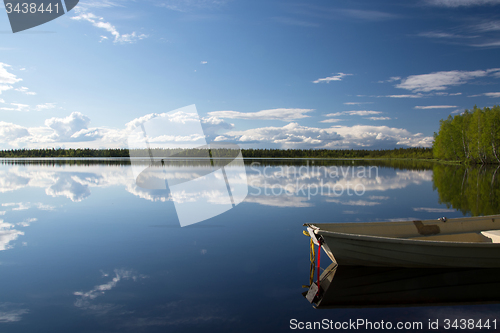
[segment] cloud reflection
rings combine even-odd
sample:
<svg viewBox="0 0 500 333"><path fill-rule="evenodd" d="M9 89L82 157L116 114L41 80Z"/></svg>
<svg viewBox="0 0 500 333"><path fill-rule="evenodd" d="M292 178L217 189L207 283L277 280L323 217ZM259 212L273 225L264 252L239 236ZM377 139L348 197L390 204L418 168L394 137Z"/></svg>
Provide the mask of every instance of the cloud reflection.
<svg viewBox="0 0 500 333"><path fill-rule="evenodd" d="M22 319L22 315L29 313L28 309L21 308L21 305L17 304L9 303L0 303L0 323L18 322Z"/></svg>
<svg viewBox="0 0 500 333"><path fill-rule="evenodd" d="M309 194L303 191L308 188L320 189L315 196L323 197L324 202L334 202L345 205L358 206L369 206L378 205L380 200L387 200L389 196L373 193L405 188L413 184L417 185L432 181L432 170L404 170L372 167L338 166L257 166L247 166L247 177L250 190L246 202L267 206L282 207L314 207ZM62 165L57 166L49 165L11 165L0 169L0 192L16 191L25 188L42 188L48 196L66 198L74 202L81 202L90 196L93 188L120 186L136 197L153 202L189 203L202 201L208 204L227 205L227 196L216 188L186 193L179 191L172 195L169 190L146 189L139 187L132 180L130 167L103 165ZM204 169L195 163L183 161L181 165L170 165L154 175L170 182L174 180L180 181L195 178L207 173ZM345 194L332 193L332 189L348 189L353 190L361 188L370 193L369 200L351 197L340 200ZM41 209L54 209L53 206L36 203L23 202L25 203L6 203L1 206L13 205L12 210L21 210L37 207ZM247 183L244 177L239 178L235 176L233 180L235 187L239 181Z"/></svg>
<svg viewBox="0 0 500 333"><path fill-rule="evenodd" d="M110 291L117 286L120 281L127 280L131 280L135 281L140 278L145 278L148 276L142 275L138 275L131 270L119 269L114 269L115 276L111 280L106 283L96 286L92 289L86 292L73 292L78 297L74 304L77 307L86 310L92 310L102 312L107 312L112 309L116 308L116 306L112 304L93 304L92 301L101 296L104 296L106 292ZM103 277L108 277L109 274L107 274L101 271Z"/></svg>
<svg viewBox="0 0 500 333"><path fill-rule="evenodd" d="M8 250L9 249L13 248L13 246L9 243L13 241L17 240L20 235L24 235L24 232L14 229L14 225L9 223L6 223L2 220L0 220L0 251Z"/></svg>

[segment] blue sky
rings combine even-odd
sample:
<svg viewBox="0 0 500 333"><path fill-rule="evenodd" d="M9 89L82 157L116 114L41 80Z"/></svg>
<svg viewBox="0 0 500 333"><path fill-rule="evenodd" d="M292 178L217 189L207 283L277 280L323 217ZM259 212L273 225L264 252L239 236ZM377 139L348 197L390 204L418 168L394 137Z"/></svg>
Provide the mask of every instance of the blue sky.
<svg viewBox="0 0 500 333"><path fill-rule="evenodd" d="M194 103L205 127L210 129L212 139L233 141L246 148L291 148L374 149L432 145L432 134L439 129L439 120L473 107L500 105L500 0L341 1L207 0L86 0L60 18L29 30L12 34L6 12L0 15L0 149L61 147L100 148L127 147L126 137L140 117L168 112Z"/></svg>

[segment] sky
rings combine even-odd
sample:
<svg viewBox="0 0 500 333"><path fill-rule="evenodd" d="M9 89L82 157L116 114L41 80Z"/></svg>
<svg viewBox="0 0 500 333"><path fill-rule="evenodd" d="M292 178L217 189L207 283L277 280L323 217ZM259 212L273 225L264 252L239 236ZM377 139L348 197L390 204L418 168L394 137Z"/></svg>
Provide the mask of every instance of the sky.
<svg viewBox="0 0 500 333"><path fill-rule="evenodd" d="M301 0L82 0L73 10L50 22L22 32L13 34L3 4L0 14L0 149L45 148L127 148L127 136L142 120L195 104L209 141L231 141L244 148L392 149L402 147L430 147L440 120L475 107L489 107L500 104L500 0L419 0L397 1L347 0L343 1Z"/></svg>

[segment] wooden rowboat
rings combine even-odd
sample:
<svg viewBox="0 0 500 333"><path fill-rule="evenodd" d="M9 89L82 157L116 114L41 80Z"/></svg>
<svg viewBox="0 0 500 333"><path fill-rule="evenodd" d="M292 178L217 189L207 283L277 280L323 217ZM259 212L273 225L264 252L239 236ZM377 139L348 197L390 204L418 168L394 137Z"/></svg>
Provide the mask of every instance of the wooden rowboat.
<svg viewBox="0 0 500 333"><path fill-rule="evenodd" d="M332 261L340 266L345 265L403 267L419 267L438 268L451 267L500 268L500 214L491 216L449 219L444 218L437 220L385 222L353 223L305 224L311 237L315 244L320 244Z"/></svg>

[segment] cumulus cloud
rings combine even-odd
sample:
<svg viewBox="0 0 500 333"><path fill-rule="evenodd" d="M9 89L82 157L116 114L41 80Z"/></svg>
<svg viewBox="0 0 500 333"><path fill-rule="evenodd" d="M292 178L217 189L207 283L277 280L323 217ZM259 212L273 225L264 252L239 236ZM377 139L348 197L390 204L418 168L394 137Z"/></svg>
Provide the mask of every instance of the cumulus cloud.
<svg viewBox="0 0 500 333"><path fill-rule="evenodd" d="M10 141L11 141L24 137L29 136L30 134L27 128L11 123L3 122L5 121L0 121L0 136L1 140Z"/></svg>
<svg viewBox="0 0 500 333"><path fill-rule="evenodd" d="M214 117L236 119L247 119L270 120L276 120L289 121L309 117L309 116L305 114L314 111L314 109L283 108L263 110L256 112L247 112L247 113L235 111L219 111L209 112L208 115Z"/></svg>
<svg viewBox="0 0 500 333"><path fill-rule="evenodd" d="M485 96L493 98L500 98L500 92L491 92L487 93L484 93Z"/></svg>
<svg viewBox="0 0 500 333"><path fill-rule="evenodd" d="M450 86L454 86L464 84L473 79L484 77L491 75L497 76L500 72L500 68L496 68L492 69L471 71L457 71L459 70L435 72L429 74L413 75L409 76L401 81L401 83L396 85L397 88L409 90L415 92L427 92L443 90L447 89Z"/></svg>
<svg viewBox="0 0 500 333"><path fill-rule="evenodd" d="M45 191L47 195L54 197L62 196L67 198L74 202L79 202L90 196L91 192L89 186L66 174L61 174L61 175L54 184L50 185Z"/></svg>
<svg viewBox="0 0 500 333"><path fill-rule="evenodd" d="M220 131L227 130L234 128L234 124L229 123L225 121L222 119L212 116L210 117L202 118L201 121L202 127L205 134L208 142L213 141Z"/></svg>
<svg viewBox="0 0 500 333"><path fill-rule="evenodd" d="M442 109L453 108L457 108L457 106L447 105L432 105L428 106L415 106L415 109Z"/></svg>
<svg viewBox="0 0 500 333"><path fill-rule="evenodd" d="M108 32L114 37L114 43L123 43L121 44L130 43L134 43L138 41L148 37L148 35L144 34L138 34L134 32L127 34L121 34L114 25L108 22L105 22L103 17L99 17L89 12L83 12L78 15L70 18L79 21L86 21L91 23L95 27L106 30ZM102 38L104 36L101 36L101 41L104 39L107 39L107 37Z"/></svg>
<svg viewBox="0 0 500 333"><path fill-rule="evenodd" d="M332 81L341 81L344 77L354 75L352 74L339 73L336 75L324 78L320 78L312 82L315 83L320 83L324 82L328 83Z"/></svg>
<svg viewBox="0 0 500 333"><path fill-rule="evenodd" d="M348 126L335 126L325 129L312 127L302 126L296 123L291 123L282 127L267 127L257 128L240 131L230 131L219 137L215 140L225 140L230 139L236 141L241 144L249 143L270 144L284 148L320 148L343 149L359 148L368 149L381 149L385 148L389 149L397 147L418 147L416 146L429 147L432 145L433 137L426 137L420 133L414 134L404 129L396 128L392 128L385 126L372 126L358 125L350 127Z"/></svg>
<svg viewBox="0 0 500 333"><path fill-rule="evenodd" d="M65 140L69 141L74 137L72 136L78 137L82 135L82 130L87 130L90 123L90 119L86 116L78 112L73 112L68 116L64 118L59 118L55 117L45 120L45 126L49 127L55 131L55 136L60 140Z"/></svg>

